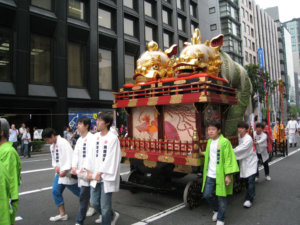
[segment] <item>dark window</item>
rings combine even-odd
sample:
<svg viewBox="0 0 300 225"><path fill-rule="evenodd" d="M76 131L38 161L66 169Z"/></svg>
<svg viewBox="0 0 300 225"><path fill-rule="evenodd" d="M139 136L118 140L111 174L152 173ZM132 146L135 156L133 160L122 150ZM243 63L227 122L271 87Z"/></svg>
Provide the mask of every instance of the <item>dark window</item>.
<svg viewBox="0 0 300 225"><path fill-rule="evenodd" d="M112 29L112 13L110 11L103 9L99 8L98 11L98 25L109 29Z"/></svg>
<svg viewBox="0 0 300 225"><path fill-rule="evenodd" d="M48 37L32 34L31 37L30 70L30 81L31 83L35 83L46 84L51 82L51 39Z"/></svg>
<svg viewBox="0 0 300 225"><path fill-rule="evenodd" d="M215 13L215 7L211 7L210 9L209 7L209 14L211 14Z"/></svg>
<svg viewBox="0 0 300 225"><path fill-rule="evenodd" d="M184 0L177 0L177 8L182 10L183 12L184 10Z"/></svg>
<svg viewBox="0 0 300 225"><path fill-rule="evenodd" d="M31 5L33 5L44 9L51 10L52 10L52 0L41 0L43 1L39 0L31 0Z"/></svg>
<svg viewBox="0 0 300 225"><path fill-rule="evenodd" d="M146 41L150 41L154 39L153 36L153 28L150 26L145 26L145 39Z"/></svg>
<svg viewBox="0 0 300 225"><path fill-rule="evenodd" d="M84 20L85 20L85 2L82 0L69 0L69 16L77 19Z"/></svg>
<svg viewBox="0 0 300 225"><path fill-rule="evenodd" d="M86 49L84 45L79 44L71 42L69 42L68 47L68 86L75 87L84 87L85 83L84 82L85 69Z"/></svg>
<svg viewBox="0 0 300 225"><path fill-rule="evenodd" d="M172 34L168 32L164 32L163 34L163 38L164 48L165 49L170 47L172 42Z"/></svg>
<svg viewBox="0 0 300 225"><path fill-rule="evenodd" d="M0 27L0 80L3 81L7 81L11 80L11 73L10 69L11 57L11 37L10 30L2 27Z"/></svg>
<svg viewBox="0 0 300 225"><path fill-rule="evenodd" d="M111 50L103 49L99 49L99 89L103 89L112 90L112 52Z"/></svg>
<svg viewBox="0 0 300 225"><path fill-rule="evenodd" d="M191 3L190 6L190 15L193 17L197 18L197 5Z"/></svg>
<svg viewBox="0 0 300 225"><path fill-rule="evenodd" d="M184 42L186 42L186 39L184 38L179 38L179 47L178 45L179 49L179 52L181 52L185 46L184 47Z"/></svg>
<svg viewBox="0 0 300 225"><path fill-rule="evenodd" d="M172 25L171 22L171 12L165 9L163 9L162 12L162 17L163 23L167 24L171 26Z"/></svg>
<svg viewBox="0 0 300 225"><path fill-rule="evenodd" d="M183 31L185 31L185 23L184 18L180 17L178 17L178 30Z"/></svg>
<svg viewBox="0 0 300 225"><path fill-rule="evenodd" d="M210 30L212 31L217 30L217 25L216 24L212 24L211 26L210 24Z"/></svg>
<svg viewBox="0 0 300 225"><path fill-rule="evenodd" d="M135 57L131 55L125 54L125 83L132 83L133 76L135 72Z"/></svg>
<svg viewBox="0 0 300 225"><path fill-rule="evenodd" d="M133 0L123 0L123 5L129 8L132 8L133 10L134 6Z"/></svg>
<svg viewBox="0 0 300 225"><path fill-rule="evenodd" d="M198 29L198 24L192 23L191 24L191 32L192 34L197 27Z"/></svg>
<svg viewBox="0 0 300 225"><path fill-rule="evenodd" d="M144 1L144 11L146 16L153 17L153 6L150 2Z"/></svg>
<svg viewBox="0 0 300 225"><path fill-rule="evenodd" d="M124 33L131 36L136 36L135 27L135 23L134 19L132 19L124 17Z"/></svg>

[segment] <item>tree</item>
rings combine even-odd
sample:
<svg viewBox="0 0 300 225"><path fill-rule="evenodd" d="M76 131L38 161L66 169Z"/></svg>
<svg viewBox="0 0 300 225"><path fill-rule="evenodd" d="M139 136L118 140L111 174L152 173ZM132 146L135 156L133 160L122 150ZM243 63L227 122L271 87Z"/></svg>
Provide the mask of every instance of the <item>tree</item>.
<svg viewBox="0 0 300 225"><path fill-rule="evenodd" d="M254 64L250 64L245 66L245 68L247 72L252 84L253 90L251 98L253 109L256 108L257 104L257 93L259 93L260 99L259 98L260 103L265 102L265 98L266 96L263 81L261 74L257 71L261 70L262 71L264 70L260 69L258 65ZM266 85L267 92L270 96L272 94L278 85L277 81L273 80L270 79L270 76L268 72L262 72Z"/></svg>

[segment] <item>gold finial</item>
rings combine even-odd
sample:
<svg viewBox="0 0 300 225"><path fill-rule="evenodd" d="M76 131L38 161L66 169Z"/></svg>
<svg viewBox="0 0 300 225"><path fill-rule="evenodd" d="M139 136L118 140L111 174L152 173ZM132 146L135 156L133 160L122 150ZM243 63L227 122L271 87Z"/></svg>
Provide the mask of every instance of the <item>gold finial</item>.
<svg viewBox="0 0 300 225"><path fill-rule="evenodd" d="M158 44L154 41L150 41L147 45L148 51L156 51L158 48Z"/></svg>
<svg viewBox="0 0 300 225"><path fill-rule="evenodd" d="M194 32L191 40L193 45L200 44L201 44L202 38L200 32L200 31L197 27Z"/></svg>
<svg viewBox="0 0 300 225"><path fill-rule="evenodd" d="M199 138L198 133L196 127L193 131L193 141L198 142L199 140Z"/></svg>

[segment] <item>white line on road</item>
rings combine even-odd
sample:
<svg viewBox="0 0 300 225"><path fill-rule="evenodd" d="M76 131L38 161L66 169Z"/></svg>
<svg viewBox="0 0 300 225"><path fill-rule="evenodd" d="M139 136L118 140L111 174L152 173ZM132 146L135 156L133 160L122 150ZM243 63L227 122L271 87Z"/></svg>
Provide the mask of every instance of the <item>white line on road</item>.
<svg viewBox="0 0 300 225"><path fill-rule="evenodd" d="M175 206L171 208L165 210L159 213L155 214L140 221L136 223L132 224L133 225L146 225L149 223L159 219L166 216L183 208L185 208L184 202L180 204ZM300 148L290 153L289 154L289 155L285 157L281 157L269 163L269 165L275 164L276 163L300 151ZM259 170L260 170L264 167L260 167Z"/></svg>
<svg viewBox="0 0 300 225"><path fill-rule="evenodd" d="M40 169L32 170L22 171L21 174L24 174L37 172L43 171L52 170L54 169L51 167L49 168Z"/></svg>
<svg viewBox="0 0 300 225"><path fill-rule="evenodd" d="M184 203L180 203L182 204L179 204L171 208L170 208L158 213L144 219L136 223L132 224L133 225L145 225L149 223L159 219L175 212L183 208L185 208L185 207Z"/></svg>
<svg viewBox="0 0 300 225"><path fill-rule="evenodd" d="M32 190L30 191L27 191L19 193L20 197L22 195L25 195L38 192L44 191L52 189L52 186L48 187Z"/></svg>
<svg viewBox="0 0 300 225"><path fill-rule="evenodd" d="M24 163L32 162L45 161L51 160L50 157L49 159L45 159L35 160L26 161L22 161L22 165Z"/></svg>

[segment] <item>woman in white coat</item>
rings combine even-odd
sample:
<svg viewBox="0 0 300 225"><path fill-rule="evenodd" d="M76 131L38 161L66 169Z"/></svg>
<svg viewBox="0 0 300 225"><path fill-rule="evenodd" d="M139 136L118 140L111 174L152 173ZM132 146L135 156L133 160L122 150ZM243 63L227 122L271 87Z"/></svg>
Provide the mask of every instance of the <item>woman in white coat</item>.
<svg viewBox="0 0 300 225"><path fill-rule="evenodd" d="M269 159L269 154L267 148L267 135L263 132L264 126L262 123L257 123L256 126L256 130L254 133L254 138L255 142L254 143L255 145L258 158L263 161L264 170L265 172L265 176L266 180L270 181L271 179L270 175L269 174L269 167L268 163ZM257 181L259 176L259 172L258 167L257 165L257 171L255 180Z"/></svg>
<svg viewBox="0 0 300 225"><path fill-rule="evenodd" d="M245 122L240 122L238 125L239 140L239 144L234 150L236 157L237 160L239 160L240 173L240 177L246 179L247 183L247 191L244 204L243 203L244 207L249 208L252 206L252 203L255 196L255 178L257 170L257 156L253 149L253 141L251 137L248 133L249 125Z"/></svg>

